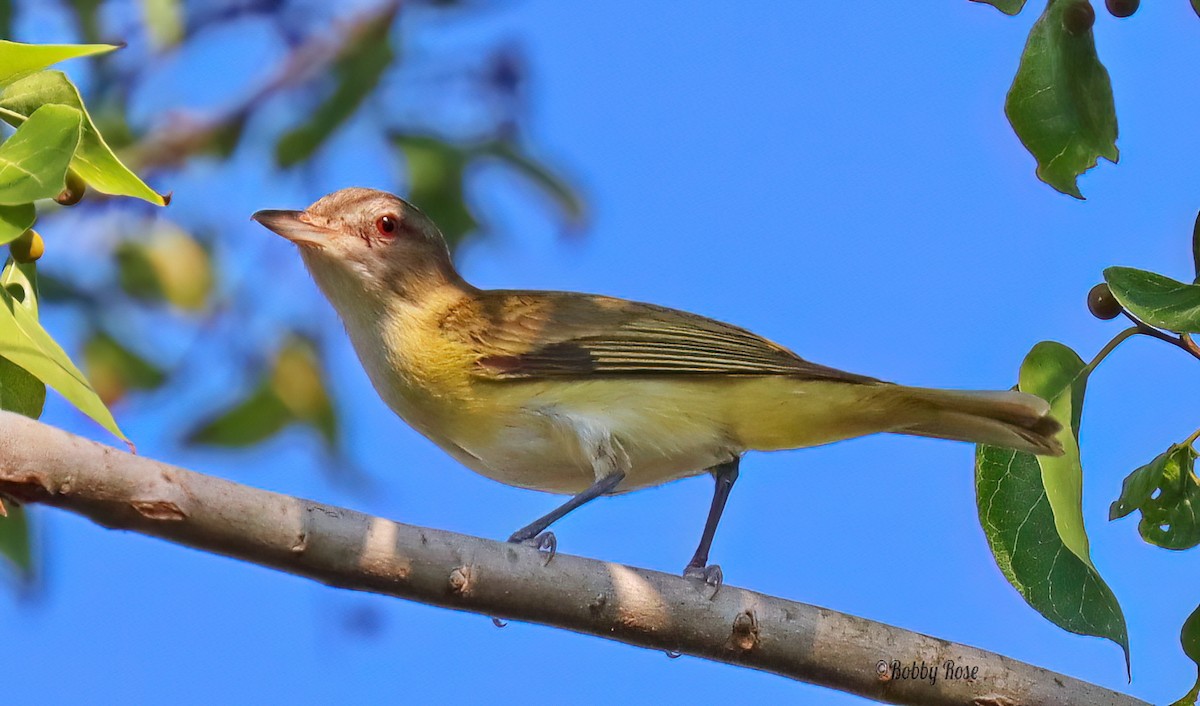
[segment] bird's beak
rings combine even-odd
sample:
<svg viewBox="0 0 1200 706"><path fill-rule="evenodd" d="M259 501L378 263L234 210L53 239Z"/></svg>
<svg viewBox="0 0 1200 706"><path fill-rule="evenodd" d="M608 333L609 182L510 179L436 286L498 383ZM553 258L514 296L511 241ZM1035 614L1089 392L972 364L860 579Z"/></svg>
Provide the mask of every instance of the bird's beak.
<svg viewBox="0 0 1200 706"><path fill-rule="evenodd" d="M251 218L277 234L301 246L306 247L322 248L329 240L331 232L327 229L316 225L310 222L306 213L302 211L286 210L260 210L253 214Z"/></svg>

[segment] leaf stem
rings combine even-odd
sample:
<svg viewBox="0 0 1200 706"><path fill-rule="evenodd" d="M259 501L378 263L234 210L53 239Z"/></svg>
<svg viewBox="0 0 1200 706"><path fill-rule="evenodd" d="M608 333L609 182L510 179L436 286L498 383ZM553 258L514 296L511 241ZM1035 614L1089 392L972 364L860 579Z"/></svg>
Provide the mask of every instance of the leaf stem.
<svg viewBox="0 0 1200 706"><path fill-rule="evenodd" d="M1133 326L1122 331L1112 338L1096 355L1084 368L1083 373L1089 374L1114 350L1124 341L1133 336L1144 332L1137 326Z"/></svg>
<svg viewBox="0 0 1200 706"><path fill-rule="evenodd" d="M13 119L19 122L24 122L27 118L27 116L12 110L4 108L0 108L0 115Z"/></svg>
<svg viewBox="0 0 1200 706"><path fill-rule="evenodd" d="M1139 320L1126 310L1121 310L1127 319L1133 322L1139 333L1145 334L1171 344L1187 352L1196 358L1200 360L1200 347L1192 339L1189 334L1185 333L1177 336L1166 333Z"/></svg>

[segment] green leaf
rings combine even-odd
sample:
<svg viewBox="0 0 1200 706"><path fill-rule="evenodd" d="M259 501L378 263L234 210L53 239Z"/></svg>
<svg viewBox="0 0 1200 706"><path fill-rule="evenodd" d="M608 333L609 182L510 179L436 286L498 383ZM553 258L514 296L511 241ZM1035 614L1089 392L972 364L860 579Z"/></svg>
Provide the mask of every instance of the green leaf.
<svg viewBox="0 0 1200 706"><path fill-rule="evenodd" d="M11 502L4 502L5 514L0 516L0 556L8 560L18 572L19 577L27 580L32 577L33 567L29 525L27 516L23 508Z"/></svg>
<svg viewBox="0 0 1200 706"><path fill-rule="evenodd" d="M1057 437L1065 450L1062 456L1037 456L1047 497L1054 515L1056 528L1064 544L1081 560L1090 565L1090 551L1082 514L1082 470L1079 456L1078 437L1087 376L1084 362L1070 348L1054 342L1041 342L1032 349L1023 362L1020 370L1018 387L1021 391L1036 395L1050 402L1052 416L1061 422L1062 427Z"/></svg>
<svg viewBox="0 0 1200 706"><path fill-rule="evenodd" d="M88 378L99 396L105 403L110 405L124 397L129 390L149 390L157 388L165 382L166 374L162 369L128 348L103 331L95 331L83 345L83 361Z"/></svg>
<svg viewBox="0 0 1200 706"><path fill-rule="evenodd" d="M71 6L75 13L75 17L83 38L89 42L95 42L99 40L101 33L98 12L103 0L67 0L67 4Z"/></svg>
<svg viewBox="0 0 1200 706"><path fill-rule="evenodd" d="M331 68L337 80L336 90L316 108L307 121L283 135L276 146L276 162L283 167L290 167L309 158L340 125L352 116L366 98L375 88L394 56L389 36L394 13L384 13L365 30L357 41L350 42Z"/></svg>
<svg viewBox="0 0 1200 706"><path fill-rule="evenodd" d="M268 373L249 396L220 413L188 435L189 442L232 447L248 446L264 441L293 423L305 424L320 433L327 446L334 447L337 441L337 424L336 415L322 377L316 346L310 339L293 334L282 345Z"/></svg>
<svg viewBox="0 0 1200 706"><path fill-rule="evenodd" d="M288 409L275 393L268 383L264 383L246 399L205 422L186 436L189 443L231 447L244 447L259 443L278 433L293 420Z"/></svg>
<svg viewBox="0 0 1200 706"><path fill-rule="evenodd" d="M1200 0L1191 0L1191 4L1194 11L1200 18Z"/></svg>
<svg viewBox="0 0 1200 706"><path fill-rule="evenodd" d="M1194 224L1192 245L1194 265L1194 269L1196 276L1193 283L1200 284L1200 213L1198 213L1196 220ZM1195 1L1200 3L1200 0Z"/></svg>
<svg viewBox="0 0 1200 706"><path fill-rule="evenodd" d="M66 45L36 45L0 40L0 87L64 60L109 52L119 48L115 45L101 44Z"/></svg>
<svg viewBox="0 0 1200 706"><path fill-rule="evenodd" d="M78 90L61 71L43 71L13 83L0 92L0 116L12 124L18 124L44 104L59 104L74 107L82 113L82 130L79 144L70 167L93 188L102 193L140 198L160 206L166 205L166 198L151 189L119 160L103 139L86 110Z"/></svg>
<svg viewBox="0 0 1200 706"><path fill-rule="evenodd" d="M1005 110L1016 134L1038 162L1037 176L1058 191L1083 199L1076 182L1078 176L1095 165L1099 156L1115 163L1119 156L1115 141L1117 137L1117 123L1109 75L1097 57L1091 27L1073 33L1064 27L1064 15L1085 5L1077 0L1049 0L1046 9L1031 29L1018 70L1007 96Z"/></svg>
<svg viewBox="0 0 1200 706"><path fill-rule="evenodd" d="M991 5L1002 12L1008 15L1013 16L1017 15L1022 9L1027 0L972 0L972 1Z"/></svg>
<svg viewBox="0 0 1200 706"><path fill-rule="evenodd" d="M1120 497L1110 507L1110 520L1121 518L1138 509L1143 514L1138 529L1145 542L1165 548L1176 550L1188 549L1200 544L1200 484L1193 469L1198 455L1189 443L1175 445L1149 463L1137 469L1125 479Z"/></svg>
<svg viewBox="0 0 1200 706"><path fill-rule="evenodd" d="M1001 572L1033 608L1057 625L1071 632L1108 638L1123 647L1128 668L1129 653L1127 628L1118 600L1091 563L1081 509L1081 477L1077 441L1086 377L1085 365L1075 353L1059 343L1043 342L1033 348L1021 366L1020 389L1043 397L1051 403L1052 415L1064 425L1059 437L1066 452L1063 457L1046 457L980 444L976 456L976 488L980 521Z"/></svg>
<svg viewBox="0 0 1200 706"><path fill-rule="evenodd" d="M34 268L33 264L19 265L10 261L0 275L0 356L16 364L61 394L82 412L128 443L128 439L120 430L111 414L81 372L76 368L67 355L38 322Z"/></svg>
<svg viewBox="0 0 1200 706"><path fill-rule="evenodd" d="M78 144L80 135L81 115L77 109L60 105L45 105L35 111L0 147L0 205L17 206L41 199L56 197L64 188L67 170Z"/></svg>
<svg viewBox="0 0 1200 706"><path fill-rule="evenodd" d="M1183 283L1158 274L1138 269L1122 267L1111 267L1104 270L1104 277L1114 296L1123 307L1139 319L1152 326L1179 333L1200 333L1200 285Z"/></svg>
<svg viewBox="0 0 1200 706"><path fill-rule="evenodd" d="M10 242L32 227L36 219L36 208L30 203L14 206L0 206L0 245Z"/></svg>
<svg viewBox="0 0 1200 706"><path fill-rule="evenodd" d="M578 225L584 220L586 215L583 201L565 181L551 172L543 165L535 161L517 149L515 145L507 142L492 142L484 145L478 150L479 154L496 157L531 181L554 200L573 224Z"/></svg>
<svg viewBox="0 0 1200 706"><path fill-rule="evenodd" d="M1183 697L1175 702L1170 706L1194 706L1200 696L1200 606L1198 606L1185 621L1181 630L1180 641L1184 652L1191 660L1197 664L1197 678L1191 690Z"/></svg>
<svg viewBox="0 0 1200 706"><path fill-rule="evenodd" d="M404 153L408 173L409 199L438 225L452 249L467 235L478 227L478 223L465 201L464 177L468 159L467 151L434 137L394 133L391 138Z"/></svg>
<svg viewBox="0 0 1200 706"><path fill-rule="evenodd" d="M40 417L46 396L46 385L23 369L5 358L0 357L0 409L11 411L36 419Z"/></svg>

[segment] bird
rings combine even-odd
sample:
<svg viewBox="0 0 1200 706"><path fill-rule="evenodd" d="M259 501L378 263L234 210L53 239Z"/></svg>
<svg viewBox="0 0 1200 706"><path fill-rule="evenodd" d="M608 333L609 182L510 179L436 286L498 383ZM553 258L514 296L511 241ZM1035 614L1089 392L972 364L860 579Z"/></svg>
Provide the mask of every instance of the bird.
<svg viewBox="0 0 1200 706"><path fill-rule="evenodd" d="M1061 427L1042 398L1018 391L969 391L908 387L814 363L746 329L676 309L600 295L571 292L476 288L460 276L438 226L415 206L388 192L351 186L327 195L303 210L259 210L252 219L295 244L316 285L337 312L360 361L379 396L396 415L468 468L503 484L571 496L555 509L511 534L508 541L536 546L552 558L558 543L549 525L595 498L632 491L691 476L710 474L716 482L698 547L682 575L718 586L723 579L720 565L708 563L711 545L745 453L809 447L883 432L989 444L1039 455L1062 455Z"/></svg>

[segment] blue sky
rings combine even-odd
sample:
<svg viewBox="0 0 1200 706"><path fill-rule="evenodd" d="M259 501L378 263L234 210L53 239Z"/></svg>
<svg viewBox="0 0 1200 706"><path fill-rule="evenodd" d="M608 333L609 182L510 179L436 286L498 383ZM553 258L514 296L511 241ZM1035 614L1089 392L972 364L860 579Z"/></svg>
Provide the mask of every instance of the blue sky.
<svg viewBox="0 0 1200 706"><path fill-rule="evenodd" d="M463 273L478 286L586 290L684 308L748 327L817 362L914 385L1007 389L1026 350L1042 339L1062 340L1088 359L1120 327L1088 316L1084 296L1106 265L1123 264L1188 277L1190 228L1200 205L1200 88L1188 68L1200 65L1199 22L1185 2L1148 3L1129 21L1097 10L1096 41L1113 80L1121 131L1121 165L1104 164L1080 180L1086 203L1059 194L1034 179L1034 164L1006 123L1002 105L1038 2L1016 19L973 3L771 3L567 2L524 0L464 23L414 20L416 50L451 52L503 38L521 43L531 64L529 142L582 186L593 216L583 238L565 238L543 201L507 174L487 169L471 179L471 198L496 232L459 253ZM850 705L862 700L777 677L519 623L497 630L486 618L348 592L45 511L37 513L47 563L41 592L25 599L0 590L4 687L13 702L134 702L167 697L182 703L377 702L463 698L493 702L674 703L692 694L716 702L746 697ZM1133 519L1109 524L1106 511L1127 473L1195 430L1196 361L1148 338L1124 344L1092 377L1083 420L1084 505L1095 563L1122 602L1131 632L1134 684L1127 685L1119 647L1063 632L1029 609L996 569L975 515L971 445L881 436L808 450L748 456L712 551L730 583L985 648L1162 703L1182 695L1196 673L1177 645L1178 627L1199 600L1200 563L1141 543ZM145 455L279 491L344 504L405 522L500 538L551 508L558 498L497 485L464 469L399 422L374 396L347 343L338 336L332 355L355 457L376 481L368 491L347 489L322 474L315 440L294 431L251 453L223 454L178 448L170 439L190 410L178 403L130 408L123 421ZM307 318L338 327L289 246L245 220L257 208L300 208L329 190L354 185L394 188L398 167L356 122L337 137L311 184L270 173L268 143L239 155L235 182L202 165L160 187L175 189L174 209L208 218L231 235L222 241L240 267L230 278L273 274L259 324ZM700 478L594 503L556 525L561 551L677 572L695 549L712 483ZM247 30L220 38L220 48L161 70L202 79L170 90L163 78L136 97L145 115L236 91L246 56L269 58L280 46L267 32ZM100 439L101 432L56 400L45 420ZM70 320L50 318L66 336ZM238 382L217 374L214 387Z"/></svg>

